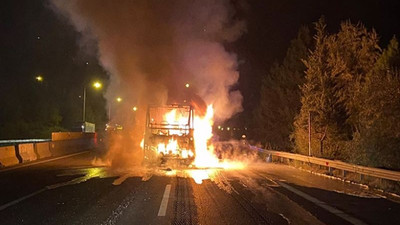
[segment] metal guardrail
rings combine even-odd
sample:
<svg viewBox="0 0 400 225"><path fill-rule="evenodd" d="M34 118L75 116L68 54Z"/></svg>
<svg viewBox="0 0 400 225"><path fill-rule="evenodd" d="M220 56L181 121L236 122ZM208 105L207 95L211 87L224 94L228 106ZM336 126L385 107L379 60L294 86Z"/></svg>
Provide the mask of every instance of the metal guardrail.
<svg viewBox="0 0 400 225"><path fill-rule="evenodd" d="M0 146L7 146L19 144L30 143L31 143L48 142L52 140L50 139L16 139L12 140L0 140Z"/></svg>
<svg viewBox="0 0 400 225"><path fill-rule="evenodd" d="M400 172L383 169L360 166L343 162L342 161L325 159L322 158L312 157L296 154L285 152L267 150L261 149L257 149L260 151L269 154L273 156L285 158L300 161L314 164L328 167L345 171L364 175L378 178L390 180L395 181L400 181Z"/></svg>

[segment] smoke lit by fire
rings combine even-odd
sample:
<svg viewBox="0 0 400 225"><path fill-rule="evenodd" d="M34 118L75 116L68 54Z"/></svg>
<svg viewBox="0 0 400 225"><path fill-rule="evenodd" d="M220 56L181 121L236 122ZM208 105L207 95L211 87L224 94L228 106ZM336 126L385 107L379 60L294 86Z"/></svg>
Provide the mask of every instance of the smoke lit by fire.
<svg viewBox="0 0 400 225"><path fill-rule="evenodd" d="M81 35L81 47L86 48L94 45L100 63L110 76L110 81L105 96L108 100L111 122L118 120L124 127L111 146L106 156L107 164L140 166L142 157L141 142L144 131L147 104L164 104L172 100L186 98L189 91L192 96L199 96L208 106L205 115L196 115L194 125L195 153L189 151L181 153L188 156L195 154L194 166L200 168L216 167L220 168L241 167L218 158L214 152L214 147L210 140L212 136L212 126L214 120L222 121L241 111L242 95L234 88L239 78L236 55L226 50L224 43L235 41L245 30L245 22L238 20L234 10L241 5L234 5L228 0L215 1L211 0L173 0L169 1L147 0L122 0L118 1L98 0L50 0L52 9L67 18ZM169 152L179 147L177 140L172 139L165 143L159 143L158 152ZM179 119L176 112L166 115L166 121ZM124 97L124 101L119 103L117 111L115 100L116 95ZM137 106L137 111L132 112L132 106Z"/></svg>

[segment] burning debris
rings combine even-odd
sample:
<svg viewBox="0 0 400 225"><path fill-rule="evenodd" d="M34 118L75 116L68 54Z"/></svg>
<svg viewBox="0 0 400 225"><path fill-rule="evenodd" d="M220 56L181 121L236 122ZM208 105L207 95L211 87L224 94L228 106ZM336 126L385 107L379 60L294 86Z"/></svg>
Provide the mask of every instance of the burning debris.
<svg viewBox="0 0 400 225"><path fill-rule="evenodd" d="M175 168L186 166L192 169L186 171L199 184L205 179L209 179L210 175L214 174L216 169L242 169L246 165L242 162L219 159L214 152L214 147L210 140L213 135L212 131L213 121L213 106L209 105L204 115L200 116L196 115L194 108L189 105L178 105L157 106L149 106L147 113L146 124L146 128L142 147L144 151L145 161L149 164L165 166Z"/></svg>
<svg viewBox="0 0 400 225"><path fill-rule="evenodd" d="M222 167L229 167L225 164L221 164L220 160L214 153L214 148L210 141L212 136L213 116L213 110L212 105L208 105L205 115L202 116L196 115L196 110L190 105L175 105L157 106L149 106L147 113L146 124L146 128L142 147L145 153L144 156L147 161L155 163L159 162L164 163L168 160L178 160L183 164L193 166L197 168Z"/></svg>
<svg viewBox="0 0 400 225"><path fill-rule="evenodd" d="M181 105L173 104L175 105L155 106L149 106L146 115L146 126L143 144L144 155L145 163L150 164L158 164L158 162L165 163L172 160L188 165L193 161L195 154L193 131L194 131L194 109L189 105Z"/></svg>

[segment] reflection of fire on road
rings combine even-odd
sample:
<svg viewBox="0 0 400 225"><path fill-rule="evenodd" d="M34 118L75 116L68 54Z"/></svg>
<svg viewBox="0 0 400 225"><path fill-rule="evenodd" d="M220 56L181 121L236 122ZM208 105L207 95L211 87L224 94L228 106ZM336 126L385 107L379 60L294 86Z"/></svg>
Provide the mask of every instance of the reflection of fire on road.
<svg viewBox="0 0 400 225"><path fill-rule="evenodd" d="M207 109L203 116L195 115L195 109L189 105L170 105L166 106L150 106L147 113L147 118L145 136L141 145L144 150L145 160L149 163L159 163L164 164L171 160L178 162L173 165L185 165L194 169L188 170L188 174L194 179L196 183L200 183L205 179L209 179L210 175L217 169L241 169L245 166L243 162L225 159L219 159L214 152L214 147L210 140L213 135L212 131L214 111L212 105L207 106Z"/></svg>

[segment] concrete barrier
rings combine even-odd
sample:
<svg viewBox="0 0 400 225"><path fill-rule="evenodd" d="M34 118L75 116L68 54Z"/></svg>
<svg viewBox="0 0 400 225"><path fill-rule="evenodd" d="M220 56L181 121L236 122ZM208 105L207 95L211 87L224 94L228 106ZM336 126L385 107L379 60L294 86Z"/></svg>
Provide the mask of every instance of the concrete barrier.
<svg viewBox="0 0 400 225"><path fill-rule="evenodd" d="M49 142L49 149L53 157L54 156L60 156L64 154L66 154L65 145L63 141L51 141L53 142Z"/></svg>
<svg viewBox="0 0 400 225"><path fill-rule="evenodd" d="M88 139L95 138L96 134L97 133L93 133L75 132L53 132L52 135L52 141L72 140L77 139Z"/></svg>
<svg viewBox="0 0 400 225"><path fill-rule="evenodd" d="M36 151L38 155L38 158L41 159L51 157L52 155L50 151L50 149L49 142L40 142L42 143L38 143L34 144L36 145Z"/></svg>
<svg viewBox="0 0 400 225"><path fill-rule="evenodd" d="M58 139L66 138L64 140L60 140L48 142L32 143L22 143L14 145L0 147L0 168L3 167L15 165L15 164L29 162L45 158L62 156L75 153L80 151L92 149L97 147L97 138L96 133L89 133L72 135L68 134L63 134L59 133Z"/></svg>
<svg viewBox="0 0 400 225"><path fill-rule="evenodd" d="M15 146L3 146L5 147L0 147L0 167L5 166L11 166L19 163L19 161L16 155Z"/></svg>
<svg viewBox="0 0 400 225"><path fill-rule="evenodd" d="M34 148L34 144L32 143L29 143L25 144L19 144L19 155L21 156L22 160L22 162L25 162L34 161L38 159L37 155L35 153Z"/></svg>

